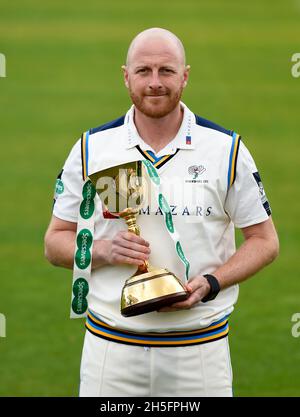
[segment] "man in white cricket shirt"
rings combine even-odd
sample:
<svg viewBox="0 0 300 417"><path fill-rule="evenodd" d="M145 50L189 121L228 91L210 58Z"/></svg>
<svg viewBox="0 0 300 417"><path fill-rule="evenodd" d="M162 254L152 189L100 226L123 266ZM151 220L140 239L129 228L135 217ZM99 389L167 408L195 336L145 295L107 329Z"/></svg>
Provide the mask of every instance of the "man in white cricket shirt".
<svg viewBox="0 0 300 417"><path fill-rule="evenodd" d="M124 220L113 216L102 206L100 199L95 196L95 220L91 278L89 282L88 309L86 332L81 364L80 396L232 396L232 375L228 341L228 319L238 298L238 284L254 274L277 257L279 246L278 239L271 217L271 210L255 163L239 135L193 113L181 100L182 93L187 84L190 67L186 65L183 45L175 35L165 29L153 28L139 33L131 43L123 69L125 82L133 104L125 115L83 134L81 139L75 144L57 180L57 192L51 221L45 237L46 256L52 264L68 268L73 268L78 214L82 198L82 190L88 175L102 169L109 160L116 165L120 162L146 159L155 166L163 183L163 191L168 198L172 216L184 253L190 264L186 288L190 296L185 300L153 312L131 317L123 317L120 312L120 295L124 283L144 261L171 270L184 282L185 268L177 255L172 241L166 229L162 211L152 200L142 208L138 221L142 232L140 237L127 231ZM235 250L234 227L241 228L244 238L243 244Z"/></svg>

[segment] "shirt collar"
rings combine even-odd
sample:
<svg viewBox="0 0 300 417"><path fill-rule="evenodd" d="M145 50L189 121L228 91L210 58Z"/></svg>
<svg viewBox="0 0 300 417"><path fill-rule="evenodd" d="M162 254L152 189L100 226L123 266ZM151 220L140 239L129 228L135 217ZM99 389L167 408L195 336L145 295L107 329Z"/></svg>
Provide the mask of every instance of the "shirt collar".
<svg viewBox="0 0 300 417"><path fill-rule="evenodd" d="M192 132L192 127L195 122L195 117L194 115L183 102L180 102L181 106L184 110L183 119L180 127L174 139L163 149L158 154L165 150L170 153L174 153L177 149L196 149L193 143ZM139 135L139 134L134 123L134 105L132 105L125 117L125 122L127 129L127 138L126 149L132 148L138 145L144 150L152 148L144 142ZM174 152L171 152L172 149Z"/></svg>

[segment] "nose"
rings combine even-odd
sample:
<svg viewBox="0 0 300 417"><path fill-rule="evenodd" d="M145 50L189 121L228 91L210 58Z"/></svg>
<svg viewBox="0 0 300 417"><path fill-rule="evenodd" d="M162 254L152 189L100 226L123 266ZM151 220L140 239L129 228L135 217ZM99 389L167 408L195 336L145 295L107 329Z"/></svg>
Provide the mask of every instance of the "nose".
<svg viewBox="0 0 300 417"><path fill-rule="evenodd" d="M159 90L163 87L160 79L158 71L153 71L151 75L151 78L149 82L149 88L152 90Z"/></svg>

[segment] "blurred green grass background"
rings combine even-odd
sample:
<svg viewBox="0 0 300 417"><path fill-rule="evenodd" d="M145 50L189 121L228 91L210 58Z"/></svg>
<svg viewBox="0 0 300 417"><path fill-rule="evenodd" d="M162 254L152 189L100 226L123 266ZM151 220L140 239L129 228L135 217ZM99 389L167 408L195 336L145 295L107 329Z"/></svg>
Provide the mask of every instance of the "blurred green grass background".
<svg viewBox="0 0 300 417"><path fill-rule="evenodd" d="M230 339L234 379L235 396L298 396L300 392L300 339L291 336L291 315L300 310L299 257L300 236L299 207L299 135L300 79L291 76L291 55L300 51L300 1L255 0L248 2L234 0L209 2L193 0L167 2L162 0L149 2L116 0L112 2L95 0L64 2L56 0L41 2L34 0L0 0L0 50L7 58L7 78L0 78L1 169L0 312L6 315L7 338L0 338L0 396L78 396L80 358L84 333L84 321L69 319L71 271L51 267L43 257L43 237L50 218L55 179L72 145L84 130L104 123L125 113L130 104L122 79L120 67L124 62L129 41L141 30L155 26L164 27L176 33L185 43L188 63L192 66L190 81L183 98L186 104L195 112L241 134L257 162L273 211L273 217L281 240L281 254L276 262L242 285L236 311L232 314Z"/></svg>

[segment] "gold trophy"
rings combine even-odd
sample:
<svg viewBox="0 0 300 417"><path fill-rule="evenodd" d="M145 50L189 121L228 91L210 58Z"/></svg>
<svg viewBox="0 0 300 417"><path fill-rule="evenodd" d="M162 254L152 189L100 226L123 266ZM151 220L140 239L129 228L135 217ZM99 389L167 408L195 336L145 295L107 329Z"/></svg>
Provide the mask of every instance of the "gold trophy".
<svg viewBox="0 0 300 417"><path fill-rule="evenodd" d="M123 218L128 226L128 231L140 236L140 230L137 224L137 216L139 209L142 205L145 192L146 177L145 170L141 161L135 161L106 169L90 175L89 177L96 189L106 210L113 216ZM126 317L134 316L158 310L160 308L184 300L188 297L188 293L185 289L181 281L171 272L164 268L157 268L144 261L144 264L138 267L136 272L126 280L122 290L121 299L121 314Z"/></svg>

